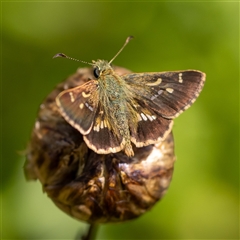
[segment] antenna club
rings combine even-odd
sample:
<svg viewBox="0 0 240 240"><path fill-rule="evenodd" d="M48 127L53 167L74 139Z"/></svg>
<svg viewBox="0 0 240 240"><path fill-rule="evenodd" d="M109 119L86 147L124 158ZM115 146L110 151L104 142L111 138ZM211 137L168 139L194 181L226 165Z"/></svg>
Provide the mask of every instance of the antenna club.
<svg viewBox="0 0 240 240"><path fill-rule="evenodd" d="M127 43L135 37L133 36L128 36L127 40L126 38L126 43Z"/></svg>
<svg viewBox="0 0 240 240"><path fill-rule="evenodd" d="M81 62L87 64L92 65L94 64L90 63L80 60L73 58L68 56L63 53L58 53L52 57L55 58L61 57L69 59L75 61Z"/></svg>
<svg viewBox="0 0 240 240"><path fill-rule="evenodd" d="M109 62L110 65L113 61L120 53L128 43L133 37L134 36L131 36L127 37L127 38L123 46L122 47L117 53Z"/></svg>
<svg viewBox="0 0 240 240"><path fill-rule="evenodd" d="M63 53L58 53L52 57L55 58L62 57L67 58L67 56Z"/></svg>

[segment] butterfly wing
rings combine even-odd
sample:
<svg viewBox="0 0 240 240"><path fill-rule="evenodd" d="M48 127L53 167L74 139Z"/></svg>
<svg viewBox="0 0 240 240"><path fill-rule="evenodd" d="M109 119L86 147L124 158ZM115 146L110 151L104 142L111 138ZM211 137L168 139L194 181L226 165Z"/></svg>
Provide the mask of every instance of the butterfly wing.
<svg viewBox="0 0 240 240"><path fill-rule="evenodd" d="M61 114L69 124L70 124L75 128L80 131L80 133L84 135L89 133L92 127L96 112L98 105L99 97L98 88L98 84L96 80L92 80L80 86L70 89L63 91L58 95L56 99L56 103L60 110Z"/></svg>
<svg viewBox="0 0 240 240"><path fill-rule="evenodd" d="M163 118L159 113L154 110L150 108L142 101L143 102L139 101L138 102L135 106L135 111L131 111L131 114L135 112L136 116L134 121L134 114L132 114L133 116L129 118L129 125L131 136L131 140L137 147L141 147L156 143L156 142L166 139L164 138L168 135L172 128L173 122L171 119Z"/></svg>
<svg viewBox="0 0 240 240"><path fill-rule="evenodd" d="M123 143L123 139L119 132L113 131L112 124L115 124L108 121L112 120L107 118L104 112L101 108L101 106L99 106L99 108L95 116L94 123L94 124L91 130L88 134L84 136L84 140L87 144L89 148L100 154L105 154L118 152L123 149L124 145Z"/></svg>
<svg viewBox="0 0 240 240"><path fill-rule="evenodd" d="M193 70L189 70L185 71L166 72L154 73L141 73L137 74L135 73L122 76L127 83L129 87L133 93L135 97L142 101L150 108L156 111L163 117L167 118L172 119L176 117L189 107L190 107L199 95L204 85L205 79L205 74L199 71Z"/></svg>
<svg viewBox="0 0 240 240"><path fill-rule="evenodd" d="M100 154L105 154L113 152L119 152L123 147L122 141L123 141L122 137L118 133L117 135L113 133L111 125L106 117L106 116L99 103L99 94L97 89L98 85L97 81L92 80L78 87L71 89L66 90L62 92L57 96L56 101L62 115L68 123L78 130L83 134L84 141L85 141L89 148Z"/></svg>
<svg viewBox="0 0 240 240"><path fill-rule="evenodd" d="M205 74L201 72L193 70L186 71L169 72L155 73L133 73L122 76L127 84L133 100L130 102L128 107L129 111L133 116L129 118L129 123L131 134L131 141L138 147L140 147L155 143L158 141L162 140L168 135L171 130L173 123L172 119L176 117L189 107L197 98L203 87L205 79ZM137 115L135 119L133 115Z"/></svg>

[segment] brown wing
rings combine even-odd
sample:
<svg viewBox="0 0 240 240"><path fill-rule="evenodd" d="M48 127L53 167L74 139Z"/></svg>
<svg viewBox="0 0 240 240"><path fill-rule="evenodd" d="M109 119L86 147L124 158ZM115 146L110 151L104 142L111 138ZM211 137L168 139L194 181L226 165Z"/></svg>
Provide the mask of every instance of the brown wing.
<svg viewBox="0 0 240 240"><path fill-rule="evenodd" d="M64 117L67 122L80 131L80 133L84 135L89 133L92 127L98 105L99 98L98 89L98 84L96 80L92 80L82 85L71 89L69 89L64 91L59 94L56 99L56 102L60 110L61 115Z"/></svg>
<svg viewBox="0 0 240 240"><path fill-rule="evenodd" d="M94 122L93 126L91 130L88 134L84 136L84 139L88 146L90 148L96 152L100 154L106 154L111 153L118 152L122 150L124 146L122 136L118 133L120 132L113 131L112 127L107 118L106 117L105 113L99 108L95 116Z"/></svg>
<svg viewBox="0 0 240 240"><path fill-rule="evenodd" d="M153 110L146 105L143 101L135 102L134 106L129 106L131 117L129 117L129 125L131 137L131 141L138 147L141 147L156 143L161 140L164 140L171 130L172 129L173 121L169 119L162 117L157 111Z"/></svg>
<svg viewBox="0 0 240 240"><path fill-rule="evenodd" d="M205 79L205 74L199 71L193 70L189 70L185 71L168 72L152 73L137 73L129 74L122 76L127 83L129 87L133 93L133 96L139 100L144 102L148 108L150 108L158 112L161 116L172 119L176 117L189 107L190 107L199 95L204 85Z"/></svg>

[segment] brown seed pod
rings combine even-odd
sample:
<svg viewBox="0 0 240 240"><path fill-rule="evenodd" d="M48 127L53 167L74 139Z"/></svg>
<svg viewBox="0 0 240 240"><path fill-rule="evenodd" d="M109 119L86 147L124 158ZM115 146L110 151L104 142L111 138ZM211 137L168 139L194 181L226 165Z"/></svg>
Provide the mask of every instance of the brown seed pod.
<svg viewBox="0 0 240 240"><path fill-rule="evenodd" d="M156 144L141 148L134 148L134 157L129 158L122 152L104 155L97 154L87 147L80 133L66 122L61 116L55 103L56 96L62 91L79 85L93 78L92 68L80 68L78 71L54 89L40 106L39 112L27 151L27 158L24 169L27 180L39 179L42 184L44 190L56 205L62 210L71 216L77 219L92 223L118 222L138 217L152 207L165 193L170 183L172 177L175 158L174 153L174 145L172 133L167 136L165 140ZM115 66L115 71L120 75L131 72L129 70Z"/></svg>

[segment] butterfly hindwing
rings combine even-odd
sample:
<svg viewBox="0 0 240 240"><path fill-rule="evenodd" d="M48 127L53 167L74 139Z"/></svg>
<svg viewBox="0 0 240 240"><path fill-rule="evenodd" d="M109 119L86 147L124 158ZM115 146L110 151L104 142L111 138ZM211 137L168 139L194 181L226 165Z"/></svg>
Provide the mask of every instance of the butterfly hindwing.
<svg viewBox="0 0 240 240"><path fill-rule="evenodd" d="M141 147L156 143L157 142L164 139L168 135L172 128L173 122L171 119L168 119L164 118L157 112L148 108L144 103L145 102L137 101L139 102L135 104L136 112L136 117L134 122L132 121L135 117L130 117L129 120L129 125L131 136L131 140L137 147Z"/></svg>
<svg viewBox="0 0 240 240"><path fill-rule="evenodd" d="M79 130L83 135L87 134L91 130L95 116L98 105L99 98L98 89L97 90L98 85L97 81L91 80L84 84L75 88L66 90L62 92L57 96L56 101L61 113L65 120L75 128Z"/></svg>
<svg viewBox="0 0 240 240"><path fill-rule="evenodd" d="M199 71L193 70L189 70L185 71L166 72L154 73L137 73L129 74L122 76L129 86L135 97L139 96L139 100L145 102L148 107L160 113L164 117L172 119L176 117L185 110L192 105L192 104L196 99L201 91L203 87L205 79L205 74Z"/></svg>
<svg viewBox="0 0 240 240"><path fill-rule="evenodd" d="M112 126L115 123L110 123L105 114L101 111L99 106L99 108L95 117L91 131L86 136L85 134L84 139L87 144L91 149L100 154L105 154L113 152L119 152L123 147L123 142L122 144L123 139L121 135L117 132L117 133L113 131Z"/></svg>

